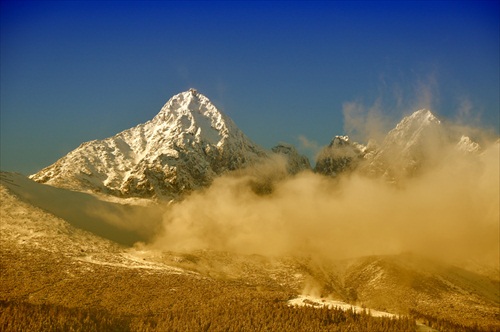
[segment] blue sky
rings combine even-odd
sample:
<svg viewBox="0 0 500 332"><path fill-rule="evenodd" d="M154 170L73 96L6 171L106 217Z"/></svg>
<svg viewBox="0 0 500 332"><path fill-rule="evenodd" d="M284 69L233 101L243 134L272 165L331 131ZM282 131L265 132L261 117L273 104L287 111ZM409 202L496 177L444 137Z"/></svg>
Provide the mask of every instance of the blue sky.
<svg viewBox="0 0 500 332"><path fill-rule="evenodd" d="M342 2L257 2L63 1L53 2L1 1L0 106L1 169L30 174L54 162L84 141L106 138L152 118L171 96L192 87L196 88L230 116L247 135L258 144L270 148L281 141L292 143L311 157L315 154L298 137L305 137L312 146L328 145L333 135L345 134L343 111L349 103L364 111L374 107L385 117L396 123L402 116L423 106L430 107L438 116L475 123L499 131L500 49L499 30L500 5L498 1L392 2L364 1Z"/></svg>

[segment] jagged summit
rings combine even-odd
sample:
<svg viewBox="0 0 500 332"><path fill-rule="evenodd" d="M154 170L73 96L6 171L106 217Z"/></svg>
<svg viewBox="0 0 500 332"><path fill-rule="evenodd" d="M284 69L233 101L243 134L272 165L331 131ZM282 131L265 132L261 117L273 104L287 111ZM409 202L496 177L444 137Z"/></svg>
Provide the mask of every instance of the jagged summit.
<svg viewBox="0 0 500 332"><path fill-rule="evenodd" d="M421 135L423 131L427 131L431 128L440 128L441 122L430 110L426 109L422 109L415 112L410 115L405 117L398 123L394 129L389 132L388 138L394 137L399 139L403 139L403 138L407 141L412 138L409 136L416 136Z"/></svg>
<svg viewBox="0 0 500 332"><path fill-rule="evenodd" d="M369 173L382 175L391 181L416 173L426 164L433 163L438 159L441 152L450 139L449 134L447 129L435 115L429 109L420 109L410 115L405 117L397 124L395 128L389 131L378 150L366 156L369 161Z"/></svg>
<svg viewBox="0 0 500 332"><path fill-rule="evenodd" d="M164 105L160 111L146 126L150 126L155 127L155 133L163 135L171 129L177 130L180 135L187 139L191 139L199 143L203 141L218 146L222 146L225 139L229 138L229 133L233 131L239 131L231 120L214 106L207 97L198 92L194 88L174 96ZM191 135L194 137L186 137L182 134Z"/></svg>
<svg viewBox="0 0 500 332"><path fill-rule="evenodd" d="M217 109L208 99L194 88L171 97L152 120L121 132L114 136L103 140L96 140L84 143L50 166L31 176L34 181L77 190L86 190L126 197L153 197L170 199L207 185L217 176L225 172L248 166L267 153L248 139L234 123L231 119Z"/></svg>
<svg viewBox="0 0 500 332"><path fill-rule="evenodd" d="M311 166L308 158L302 155L300 155L294 146L288 143L280 142L279 144L272 148L272 152L285 157L287 161L287 172L290 174L296 174L304 170L310 170Z"/></svg>
<svg viewBox="0 0 500 332"><path fill-rule="evenodd" d="M478 143L475 142L471 140L468 136L462 135L459 141L456 145L457 150L462 152L465 153L478 153L481 149Z"/></svg>
<svg viewBox="0 0 500 332"><path fill-rule="evenodd" d="M418 121L435 122L440 123L440 120L428 109L423 108L425 109L421 109L414 112L410 115L404 118L403 120L409 121L418 120Z"/></svg>
<svg viewBox="0 0 500 332"><path fill-rule="evenodd" d="M328 146L322 149L318 156L316 163L315 170L318 173L326 175L335 176L339 174L356 168L363 155L366 148L362 145L355 142L351 142L349 136L342 136L336 135L332 140Z"/></svg>
<svg viewBox="0 0 500 332"><path fill-rule="evenodd" d="M332 140L329 146L332 147L337 146L337 147L341 146L345 146L351 143L349 141L349 136L345 135L344 136L338 135L336 135Z"/></svg>
<svg viewBox="0 0 500 332"><path fill-rule="evenodd" d="M387 134L381 144L370 144L366 146L357 143L351 142L347 136L335 136L329 145L321 151L316 162L316 172L327 175L332 176L359 168L365 173L374 176L381 176L394 183L406 176L416 174L425 166L437 163L443 158L442 154L448 147L453 146L458 150L468 153L476 152L481 148L467 136L455 137L450 129L445 126L429 109L420 109L405 117L391 130Z"/></svg>
<svg viewBox="0 0 500 332"><path fill-rule="evenodd" d="M122 197L133 197L174 199L199 188L208 186L214 178L226 172L246 167L271 154L248 139L229 117L222 112L205 96L194 89L189 89L170 98L152 120L121 132L112 137L84 143L53 164L31 176L34 181L80 191L101 192ZM423 166L438 162L442 157L443 147L452 145L466 153L478 151L481 147L467 137L454 137L447 128L430 110L422 109L402 119L386 136L383 142L366 146L351 141L348 136L334 136L330 144L321 151L316 161L315 172L332 176L358 169L375 176L384 176L391 181L418 172ZM299 155L295 148L286 144L280 144L271 151L286 157L288 174L295 174L310 167L307 158Z"/></svg>

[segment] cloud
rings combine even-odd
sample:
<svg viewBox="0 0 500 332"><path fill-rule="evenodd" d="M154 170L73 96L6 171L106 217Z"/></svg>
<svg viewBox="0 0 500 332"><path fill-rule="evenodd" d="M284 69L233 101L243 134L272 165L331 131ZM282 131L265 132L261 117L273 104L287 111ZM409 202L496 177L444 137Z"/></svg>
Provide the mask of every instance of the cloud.
<svg viewBox="0 0 500 332"><path fill-rule="evenodd" d="M292 177L274 182L272 194L260 195L252 185L257 177L251 173L224 176L215 180L212 186L204 191L196 192L181 202L172 205L164 216L164 232L157 237L152 246L161 249L187 251L198 249L210 249L249 254L276 255L307 255L335 259L377 254L394 254L410 251L443 259L461 259L475 257L498 259L499 181L499 142L489 144L480 155L466 155L456 150L442 151L447 158L420 176L408 179L403 188L397 188L379 179L369 178L355 173L339 179L333 179L307 171ZM260 176L267 172L272 173L276 162L260 166Z"/></svg>
<svg viewBox="0 0 500 332"><path fill-rule="evenodd" d="M383 116L381 99L377 99L372 106L366 106L359 102L354 101L343 103L344 127L344 131L354 140L360 142L367 142L371 139L378 142L382 141L388 129L392 124L386 116Z"/></svg>
<svg viewBox="0 0 500 332"><path fill-rule="evenodd" d="M413 101L413 105L410 105L410 109L434 109L434 106L439 104L439 86L437 77L437 73L429 73L426 77L418 79L414 87L414 92L415 100Z"/></svg>
<svg viewBox="0 0 500 332"><path fill-rule="evenodd" d="M322 148L316 141L311 140L305 136L301 134L298 138L299 142L299 150L303 151L305 151L303 150L311 152L306 154L311 155L313 155L315 160L317 155L318 155Z"/></svg>

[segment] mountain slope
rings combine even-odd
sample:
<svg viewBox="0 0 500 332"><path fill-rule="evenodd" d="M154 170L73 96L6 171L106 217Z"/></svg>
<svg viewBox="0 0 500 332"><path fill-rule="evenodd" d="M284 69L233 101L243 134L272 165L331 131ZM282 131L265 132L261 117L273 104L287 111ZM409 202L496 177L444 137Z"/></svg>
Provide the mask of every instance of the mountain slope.
<svg viewBox="0 0 500 332"><path fill-rule="evenodd" d="M312 169L308 158L302 155L300 155L294 146L286 143L280 143L272 148L272 152L285 158L287 162L286 166L288 174L296 174L302 171Z"/></svg>
<svg viewBox="0 0 500 332"><path fill-rule="evenodd" d="M154 236L154 232L160 227L164 211L160 205L152 204L145 206L136 204L132 201L120 200L120 203L105 201L101 200L90 194L36 183L19 174L0 172L0 184L25 203L42 210L64 220L73 227L85 230L99 236L120 244L129 246L139 241L148 241ZM2 222L5 217L2 213Z"/></svg>
<svg viewBox="0 0 500 332"><path fill-rule="evenodd" d="M351 142L348 136L335 136L327 147L323 148L318 156L315 168L315 172L319 173L319 174L335 176L338 174L352 170L354 170L362 159L366 148L360 144L353 142Z"/></svg>
<svg viewBox="0 0 500 332"><path fill-rule="evenodd" d="M370 159L370 167L372 172L382 174L389 178L400 178L404 176L414 174L420 170L420 168L427 164L433 164L437 162L444 149L452 139L446 129L438 118L427 109L421 109L402 119L386 136L380 149L373 154L365 156Z"/></svg>
<svg viewBox="0 0 500 332"><path fill-rule="evenodd" d="M118 316L135 317L139 322L152 320L165 324L171 320L161 315L168 313L188 312L194 315L178 319L185 323L195 321L200 314L208 315L213 324L220 324L220 317L233 317L235 313L250 312L248 319L260 325L270 319L256 314L278 305L281 311L289 313L288 319L314 320L317 313L311 311L307 316L288 306L289 301L300 294L318 297L318 304L333 299L396 314L413 314L419 317L447 324L448 330L458 330L454 324L460 324L471 330L475 327L480 331L498 330L498 307L500 299L497 263L490 273L481 273L479 268L468 269L410 254L361 257L338 261L324 260L318 257L270 257L204 250L189 252L158 251L147 246L123 247L105 238L106 234L90 229L85 230L60 210L50 211L47 204L57 202L56 194L68 191L34 183L16 174L2 173L0 178L1 214L0 233L1 265L0 301L61 306L72 308L106 310ZM89 195L75 193L73 198L94 207L97 202L89 202ZM62 209L70 204L65 201L60 203ZM170 330L159 325L155 330ZM335 330L335 323L328 330ZM305 304L315 303L300 300Z"/></svg>
<svg viewBox="0 0 500 332"><path fill-rule="evenodd" d="M438 119L432 112L426 109L421 109L402 119L395 128L389 131L380 145L372 144L365 146L355 142L351 142L347 136L335 136L330 144L321 151L316 161L315 171L321 174L332 176L359 169L362 173L377 177L381 176L392 182L397 182L405 177L418 174L428 167L432 167L443 161L447 154L456 152L472 154L480 150L479 144L464 135L458 136Z"/></svg>
<svg viewBox="0 0 500 332"><path fill-rule="evenodd" d="M367 306L397 312L411 312L418 317L429 316L439 317L450 322L466 325L472 325L474 321L483 326L491 325L493 331L498 328L498 307L500 303L500 291L498 277L498 267L496 267L496 279L443 262L428 259L421 256L410 254L402 254L395 256L371 256L357 259L349 263L342 278L345 289L349 289L358 300Z"/></svg>
<svg viewBox="0 0 500 332"><path fill-rule="evenodd" d="M86 190L124 197L148 197L172 199L185 193L207 185L218 175L253 164L262 156L266 156L266 152L248 139L238 128L231 119L221 112L203 95L191 88L190 90L173 96L153 119L104 140L96 140L84 143L53 164L30 176L34 181L76 190Z"/></svg>

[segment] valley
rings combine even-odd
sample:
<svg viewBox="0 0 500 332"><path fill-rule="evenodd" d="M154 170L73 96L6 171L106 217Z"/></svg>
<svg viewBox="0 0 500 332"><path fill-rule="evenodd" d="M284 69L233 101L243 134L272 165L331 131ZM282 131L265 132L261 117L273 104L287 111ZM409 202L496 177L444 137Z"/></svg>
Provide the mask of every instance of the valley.
<svg viewBox="0 0 500 332"><path fill-rule="evenodd" d="M87 230L83 230L57 216L29 203L29 181L14 174L2 173L1 242L1 306L0 323L7 331L6 324L21 324L8 310L20 311L18 319L29 322L23 314L38 312L43 316L51 312L68 323L75 314L92 317L93 327L139 331L188 330L203 330L208 326L215 331L233 328L241 330L265 329L363 330L362 326L386 326L385 330L416 330L414 319L427 322L438 321L451 329L487 331L498 328L498 279L484 275L410 255L366 257L341 261L319 261L311 257L268 257L260 255L245 255L205 250L190 252L159 251L149 248L146 243L129 246L121 245ZM323 315L340 316L338 323L327 324ZM319 309L320 303L330 305L345 313ZM53 188L34 183L41 190L50 192ZM356 305L371 311L372 317L357 309ZM46 329L36 323L36 314L31 323ZM18 196L21 186L25 196ZM385 310L391 314L377 313ZM418 325L420 331L426 327ZM354 308L355 316L349 309Z"/></svg>
<svg viewBox="0 0 500 332"><path fill-rule="evenodd" d="M13 172L1 172L0 277L0 330L163 331L500 331L500 269L498 263L498 167L499 139L478 135L478 142L440 120L425 108L405 117L379 142L365 145L351 141L348 136L336 136L319 153L314 168L291 144L280 143L269 151L257 146L223 113L198 91L192 89L173 96L153 119L105 139L86 142L51 165L28 177Z"/></svg>

